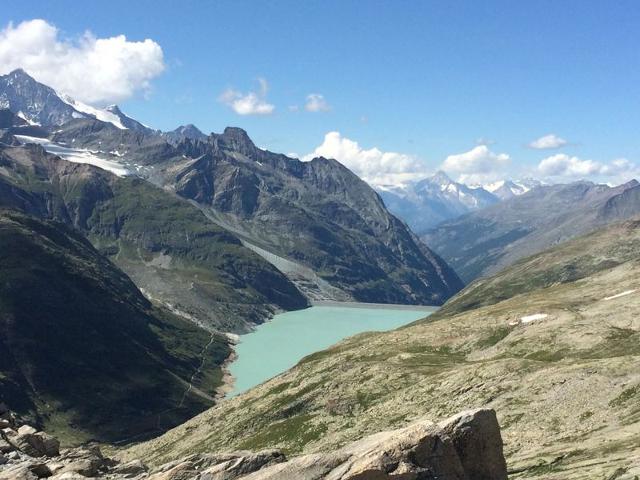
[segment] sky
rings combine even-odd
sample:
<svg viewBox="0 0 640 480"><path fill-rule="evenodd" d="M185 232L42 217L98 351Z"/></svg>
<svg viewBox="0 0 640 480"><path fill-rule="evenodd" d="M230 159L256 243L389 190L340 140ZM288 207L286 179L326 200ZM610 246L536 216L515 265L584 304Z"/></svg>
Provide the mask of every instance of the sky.
<svg viewBox="0 0 640 480"><path fill-rule="evenodd" d="M419 178L443 168L451 177L471 184L527 176L559 181L587 178L615 184L640 175L640 3L636 1L425 1L180 1L119 1L92 2L31 0L14 3L0 12L0 75L20 66L36 78L82 101L100 106L117 102L127 114L152 127L167 130L192 122L205 132L220 132L227 126L243 127L259 147L307 159L317 155L335 157L371 183L390 183Z"/></svg>

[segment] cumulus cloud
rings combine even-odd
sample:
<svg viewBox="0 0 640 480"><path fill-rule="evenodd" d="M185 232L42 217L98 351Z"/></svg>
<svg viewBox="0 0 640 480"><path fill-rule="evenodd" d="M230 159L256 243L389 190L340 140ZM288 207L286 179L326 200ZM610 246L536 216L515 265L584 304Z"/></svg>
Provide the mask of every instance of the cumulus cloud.
<svg viewBox="0 0 640 480"><path fill-rule="evenodd" d="M318 112L329 111L331 108L327 102L322 94L312 93L307 96L306 99L305 109L310 112Z"/></svg>
<svg viewBox="0 0 640 480"><path fill-rule="evenodd" d="M587 159L581 159L575 156L571 156L564 154L555 154L544 159L538 164L537 169L540 174L548 177L572 179L592 177L598 178L608 178L614 180L614 183L622 183L639 176L640 170L637 165L625 158L616 159L608 163L604 163Z"/></svg>
<svg viewBox="0 0 640 480"><path fill-rule="evenodd" d="M274 105L267 102L266 97L268 90L268 82L263 78L258 78L259 90L256 92L251 91L246 93L230 88L226 90L219 96L218 100L222 103L228 106L236 113L240 115L268 115L273 113L275 109Z"/></svg>
<svg viewBox="0 0 640 480"><path fill-rule="evenodd" d="M459 181L467 183L479 183L494 180L500 173L510 162L510 156L505 153L493 153L486 144L481 144L466 152L459 154L449 155L442 164L441 168L447 172L458 176Z"/></svg>
<svg viewBox="0 0 640 480"><path fill-rule="evenodd" d="M568 142L564 139L554 134L548 134L537 139L529 143L528 147L534 149L542 150L549 149L556 149L565 146Z"/></svg>
<svg viewBox="0 0 640 480"><path fill-rule="evenodd" d="M423 178L427 175L425 167L419 159L410 155L394 152L384 152L377 148L364 149L355 141L342 136L340 132L335 131L326 133L323 143L311 153L303 157L304 162L320 156L336 159L364 180L371 184L393 184L404 181Z"/></svg>
<svg viewBox="0 0 640 480"><path fill-rule="evenodd" d="M150 81L165 70L162 47L149 38L141 41L130 41L123 35L106 38L98 38L88 31L78 38L72 39L61 38L59 30L53 25L41 19L20 22L17 26L10 22L0 33L0 73L5 74L17 68L22 68L39 81L84 102L96 104L104 104L122 101L138 91L148 92L151 86Z"/></svg>

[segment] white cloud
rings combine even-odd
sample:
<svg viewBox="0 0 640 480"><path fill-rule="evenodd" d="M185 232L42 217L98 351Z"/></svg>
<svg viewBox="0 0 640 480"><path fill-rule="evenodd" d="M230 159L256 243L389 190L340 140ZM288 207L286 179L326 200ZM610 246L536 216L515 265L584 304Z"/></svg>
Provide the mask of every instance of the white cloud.
<svg viewBox="0 0 640 480"><path fill-rule="evenodd" d="M322 94L312 93L307 96L306 100L305 109L310 112L318 112L329 111L331 108L327 102Z"/></svg>
<svg viewBox="0 0 640 480"><path fill-rule="evenodd" d="M542 150L547 149L556 149L565 146L568 142L564 139L554 134L548 134L537 139L529 143L528 147L534 149Z"/></svg>
<svg viewBox="0 0 640 480"><path fill-rule="evenodd" d="M44 20L35 19L22 22L16 26L10 22L0 33L0 74L5 74L17 68L22 68L37 80L73 97L78 100L89 103L104 104L122 101L138 91L148 92L151 86L150 81L165 70L162 48L150 38L142 41L128 41L124 35L106 38L97 38L89 31L75 39L62 39L58 29Z"/></svg>
<svg viewBox="0 0 640 480"><path fill-rule="evenodd" d="M505 153L495 153L491 151L487 145L483 144L475 147L469 151L459 154L449 155L442 164L441 168L447 172L453 174L457 174L459 181L472 184L485 182L495 180L500 173L510 163L510 156Z"/></svg>
<svg viewBox="0 0 640 480"><path fill-rule="evenodd" d="M537 168L540 173L547 176L584 177L592 175L599 174L602 167L599 163L592 160L582 160L577 157L564 154L555 154L544 159L540 162Z"/></svg>
<svg viewBox="0 0 640 480"><path fill-rule="evenodd" d="M364 149L355 141L342 136L338 131L326 133L323 143L311 153L303 157L304 162L320 156L336 159L364 180L371 184L393 184L409 180L424 178L427 174L425 167L421 161L413 156L395 152L384 152L377 148Z"/></svg>
<svg viewBox="0 0 640 480"><path fill-rule="evenodd" d="M597 179L608 178L613 180L613 183L622 183L640 175L640 169L637 165L625 158L616 159L608 163L603 163L588 159L584 160L577 157L564 154L555 154L544 159L538 164L537 169L539 173L548 177L571 179L594 177Z"/></svg>
<svg viewBox="0 0 640 480"><path fill-rule="evenodd" d="M268 91L268 82L263 78L258 78L260 88L258 92L247 92L246 94L231 88L224 91L219 97L219 101L233 109L238 115L268 115L274 113L275 106L266 101L266 95Z"/></svg>

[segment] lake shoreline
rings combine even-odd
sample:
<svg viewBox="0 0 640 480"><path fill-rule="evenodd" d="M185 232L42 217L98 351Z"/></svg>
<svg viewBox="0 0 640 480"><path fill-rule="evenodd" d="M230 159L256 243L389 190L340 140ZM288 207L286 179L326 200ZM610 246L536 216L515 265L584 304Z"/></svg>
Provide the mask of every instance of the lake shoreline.
<svg viewBox="0 0 640 480"><path fill-rule="evenodd" d="M313 353L327 349L349 337L365 332L376 332L393 330L433 314L439 307L431 306L374 304L358 302L332 302L322 301L313 303L309 308L276 314L271 320L257 326L253 331L235 337L233 346L234 354L224 366L223 385L220 391L227 400L293 367L301 359Z"/></svg>
<svg viewBox="0 0 640 480"><path fill-rule="evenodd" d="M358 308L368 309L373 308L380 308L390 310L421 311L433 313L439 309L439 306L418 305L398 304L375 303L357 302L346 302L326 300L310 301L311 306Z"/></svg>

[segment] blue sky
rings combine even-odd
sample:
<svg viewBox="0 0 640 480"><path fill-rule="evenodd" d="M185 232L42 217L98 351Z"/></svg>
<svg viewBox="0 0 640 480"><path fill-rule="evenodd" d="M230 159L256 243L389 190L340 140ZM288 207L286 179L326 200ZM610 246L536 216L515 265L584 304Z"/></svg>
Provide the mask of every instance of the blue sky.
<svg viewBox="0 0 640 480"><path fill-rule="evenodd" d="M131 43L151 39L161 47L165 70L153 76L149 86L134 88L129 97L117 99L125 112L151 126L167 130L191 122L205 131L220 131L228 124L245 128L259 146L286 153L307 154L323 143L327 132L340 132L332 144L317 152L345 155L345 162L364 176L390 170L435 171L450 155L476 153L447 162L453 176L489 181L494 177L552 173L562 177L593 176L614 181L636 173L635 165L640 159L640 3L633 1L600 2L590 1L463 1L421 2L395 1L225 2L115 1L89 3L34 1L14 3L0 13L1 27L39 18L58 28L58 41L73 43L88 29L98 39L124 34ZM219 98L231 89L229 100L254 91L261 102L274 108L270 114L239 115ZM567 141L561 148L533 149L526 145L549 133ZM321 94L329 108L310 113L303 108L309 94ZM551 169L537 169L541 160L558 155L565 156L549 162ZM265 79L268 88L262 100L259 79ZM627 162L617 170L611 162L623 159ZM382 158L386 151L399 155Z"/></svg>

